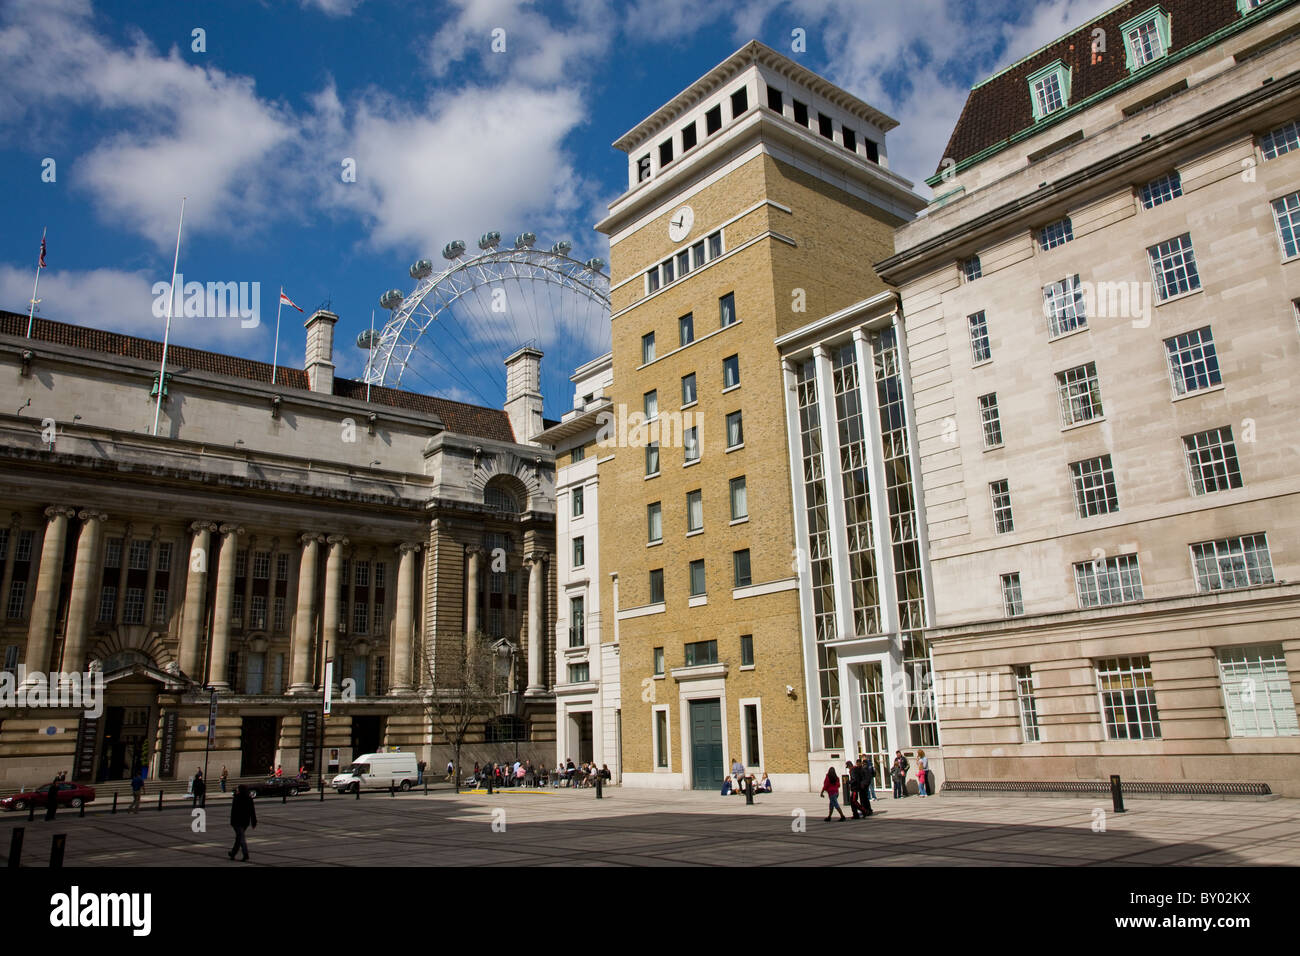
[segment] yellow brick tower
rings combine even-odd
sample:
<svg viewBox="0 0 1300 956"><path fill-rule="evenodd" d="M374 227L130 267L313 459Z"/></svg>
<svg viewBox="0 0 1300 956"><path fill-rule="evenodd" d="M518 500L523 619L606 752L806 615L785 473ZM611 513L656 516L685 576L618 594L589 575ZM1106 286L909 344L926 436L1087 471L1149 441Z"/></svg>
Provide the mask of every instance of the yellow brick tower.
<svg viewBox="0 0 1300 956"><path fill-rule="evenodd" d="M602 640L618 642L621 678L622 767L627 785L715 790L735 760L781 789L808 789L811 752L824 753L824 726L838 723L838 692L805 670L798 574L812 565L796 552L782 365L774 343L780 335L884 290L871 265L892 252L892 232L925 204L888 166L884 136L897 122L766 46L751 41L613 144L629 156L629 187L596 228L611 237L613 388L596 453L599 457L601 604L614 619L602 629Z"/></svg>

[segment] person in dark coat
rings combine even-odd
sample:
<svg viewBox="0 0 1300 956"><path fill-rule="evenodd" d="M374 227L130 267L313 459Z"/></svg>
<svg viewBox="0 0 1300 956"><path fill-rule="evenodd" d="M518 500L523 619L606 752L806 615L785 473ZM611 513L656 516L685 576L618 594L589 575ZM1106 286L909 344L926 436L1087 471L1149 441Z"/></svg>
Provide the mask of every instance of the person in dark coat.
<svg viewBox="0 0 1300 956"><path fill-rule="evenodd" d="M869 773L866 756L860 756L856 764L851 771L851 779L855 794L855 811L860 812L862 817L865 818L873 814L868 787Z"/></svg>
<svg viewBox="0 0 1300 956"><path fill-rule="evenodd" d="M47 804L45 818L46 821L54 820L57 807L57 798L59 779L57 775L48 787L46 800Z"/></svg>
<svg viewBox="0 0 1300 956"><path fill-rule="evenodd" d="M193 790L197 807L205 807L206 793L206 783L201 770L198 770L193 781Z"/></svg>
<svg viewBox="0 0 1300 956"><path fill-rule="evenodd" d="M254 829L257 825L254 801L245 784L239 784L232 799L231 824L235 832L235 842L228 854L230 859L234 859L236 850L242 850L242 861L248 861L249 857L245 835L245 831L251 825Z"/></svg>

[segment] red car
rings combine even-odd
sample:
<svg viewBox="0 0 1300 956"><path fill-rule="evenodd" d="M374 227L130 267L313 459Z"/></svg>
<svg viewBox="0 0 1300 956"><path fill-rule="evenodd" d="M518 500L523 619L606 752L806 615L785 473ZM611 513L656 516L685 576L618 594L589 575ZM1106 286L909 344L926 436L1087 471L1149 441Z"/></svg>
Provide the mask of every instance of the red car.
<svg viewBox="0 0 1300 956"><path fill-rule="evenodd" d="M80 808L85 803L93 802L95 798L95 788L76 783L62 782L57 785L57 802L60 807ZM48 785L32 790L23 791L0 800L0 809L18 811L25 810L31 805L42 808L46 806L49 786Z"/></svg>

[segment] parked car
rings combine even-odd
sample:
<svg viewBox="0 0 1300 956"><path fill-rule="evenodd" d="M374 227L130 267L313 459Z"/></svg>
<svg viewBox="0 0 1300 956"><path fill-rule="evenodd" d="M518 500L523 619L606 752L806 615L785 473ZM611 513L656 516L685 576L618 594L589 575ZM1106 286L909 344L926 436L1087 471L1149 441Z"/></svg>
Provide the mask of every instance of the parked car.
<svg viewBox="0 0 1300 956"><path fill-rule="evenodd" d="M306 778L296 777L268 777L266 781L261 783L248 784L249 795L255 798L271 796L280 796L286 793L291 796L311 789L310 781Z"/></svg>
<svg viewBox="0 0 1300 956"><path fill-rule="evenodd" d="M356 792L362 789L388 789L391 785L405 792L415 786L418 779L418 770L414 752L401 753L372 753L359 755L352 765L332 779L331 784L339 793Z"/></svg>
<svg viewBox="0 0 1300 956"><path fill-rule="evenodd" d="M95 788L67 781L57 784L57 804L61 807L79 808L85 803L93 802L95 798ZM17 811L25 810L30 806L45 807L47 803L48 784L31 790L25 790L0 800L0 809Z"/></svg>

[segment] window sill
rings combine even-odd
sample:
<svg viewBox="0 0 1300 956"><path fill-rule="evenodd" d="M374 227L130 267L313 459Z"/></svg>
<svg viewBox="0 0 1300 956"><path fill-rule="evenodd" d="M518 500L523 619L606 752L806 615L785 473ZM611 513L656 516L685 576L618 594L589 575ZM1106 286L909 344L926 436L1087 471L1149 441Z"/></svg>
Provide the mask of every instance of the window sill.
<svg viewBox="0 0 1300 956"><path fill-rule="evenodd" d="M1062 427L1060 432L1068 432L1106 421L1106 417L1103 415L1097 417L1077 422Z"/></svg>
<svg viewBox="0 0 1300 956"><path fill-rule="evenodd" d="M972 369L987 366L993 364L992 358L988 358L974 363L971 366Z"/></svg>
<svg viewBox="0 0 1300 956"><path fill-rule="evenodd" d="M725 387L723 389L721 394L726 394L733 391L737 390L741 387L741 383L737 383L737 384Z"/></svg>
<svg viewBox="0 0 1300 956"><path fill-rule="evenodd" d="M731 453L742 449L745 447L743 442L734 446L729 446L725 449L725 453Z"/></svg>
<svg viewBox="0 0 1300 956"><path fill-rule="evenodd" d="M704 528L699 529L691 530L686 533L686 537L691 537L703 534Z"/></svg>
<svg viewBox="0 0 1300 956"><path fill-rule="evenodd" d="M684 404L681 406L681 410L685 410L689 408L695 407L698 403L698 399Z"/></svg>
<svg viewBox="0 0 1300 956"><path fill-rule="evenodd" d="M684 468L699 464L701 460L700 457L692 460L684 462L682 467Z"/></svg>
<svg viewBox="0 0 1300 956"><path fill-rule="evenodd" d="M755 664L742 664L739 668L740 671L750 671L755 670Z"/></svg>
<svg viewBox="0 0 1300 956"><path fill-rule="evenodd" d="M647 548L655 547L663 545L663 538L647 542Z"/></svg>
<svg viewBox="0 0 1300 956"><path fill-rule="evenodd" d="M1055 336L1051 336L1049 331L1049 342L1055 342L1060 341L1087 331L1089 327L1086 323Z"/></svg>
<svg viewBox="0 0 1300 956"><path fill-rule="evenodd" d="M653 675L653 680L662 680L666 679L666 674L662 673L658 673Z"/></svg>
<svg viewBox="0 0 1300 956"><path fill-rule="evenodd" d="M982 450L986 453L994 451L1001 450L1005 448L1005 443L997 443L999 444L988 446L984 446Z"/></svg>
<svg viewBox="0 0 1300 956"><path fill-rule="evenodd" d="M1178 402L1182 401L1209 393L1224 391L1225 387L1221 382L1219 384L1198 389L1180 395L1176 395L1170 400L1173 402Z"/></svg>
<svg viewBox="0 0 1300 956"><path fill-rule="evenodd" d="M733 519L728 523L732 526L741 524L748 523L749 519L748 515L740 518Z"/></svg>
<svg viewBox="0 0 1300 956"><path fill-rule="evenodd" d="M1154 302L1156 308L1200 294L1204 291L1203 286L1198 288L1186 291Z"/></svg>
<svg viewBox="0 0 1300 956"><path fill-rule="evenodd" d="M656 472L644 476L644 480L650 480L656 478L660 476L661 472L657 471Z"/></svg>
<svg viewBox="0 0 1300 956"><path fill-rule="evenodd" d="M691 596L688 600L688 607L697 607L707 605L707 595L701 595Z"/></svg>

